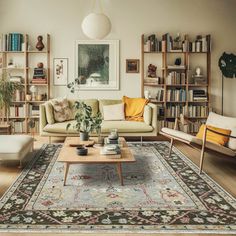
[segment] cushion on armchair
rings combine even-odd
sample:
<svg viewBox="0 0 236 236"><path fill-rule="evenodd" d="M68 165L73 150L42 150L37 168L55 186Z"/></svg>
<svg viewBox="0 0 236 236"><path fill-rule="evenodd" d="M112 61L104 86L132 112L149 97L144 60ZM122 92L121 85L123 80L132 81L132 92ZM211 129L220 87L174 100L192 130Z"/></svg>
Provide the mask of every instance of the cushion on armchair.
<svg viewBox="0 0 236 236"><path fill-rule="evenodd" d="M231 134L232 136L236 136L236 118L232 117L230 117L219 115L213 112L210 112L206 122L207 125L209 125L225 129L229 129L231 130ZM229 138L229 140L227 144L226 143L227 147L228 147L233 150L236 150L236 139L234 138Z"/></svg>
<svg viewBox="0 0 236 236"><path fill-rule="evenodd" d="M210 131L209 129L206 134L206 140L210 142L216 143L224 146L225 145L228 143L229 137L224 136ZM221 133L225 135L229 135L231 134L231 130L227 129L224 129L215 127L208 125L207 126L208 128L219 133ZM206 125L202 124L200 128L198 134L195 136L198 137L196 138L203 139L204 131Z"/></svg>

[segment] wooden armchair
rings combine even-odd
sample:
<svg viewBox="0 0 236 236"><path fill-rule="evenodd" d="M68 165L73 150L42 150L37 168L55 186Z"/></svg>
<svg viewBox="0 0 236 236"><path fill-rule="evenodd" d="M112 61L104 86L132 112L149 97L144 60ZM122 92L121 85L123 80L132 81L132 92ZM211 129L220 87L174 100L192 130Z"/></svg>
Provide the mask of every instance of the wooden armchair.
<svg viewBox="0 0 236 236"><path fill-rule="evenodd" d="M187 129L189 123L194 123L189 120L186 120L182 114L180 118L176 118L174 128L175 129L163 128L162 127L161 134L171 139L170 145L169 155L170 157L174 141L177 140L193 147L201 150L200 163L200 169L199 174L201 174L203 168L203 164L205 151L212 151L224 154L232 157L236 157L236 118L221 116L215 113L211 112L206 122L206 126L204 130L203 139L200 139L195 136L186 133ZM226 147L206 140L207 134L209 131L220 135L229 137L229 141ZM207 125L215 126L213 127L218 127L231 130L231 135L225 135L210 129ZM178 130L180 124L185 132Z"/></svg>

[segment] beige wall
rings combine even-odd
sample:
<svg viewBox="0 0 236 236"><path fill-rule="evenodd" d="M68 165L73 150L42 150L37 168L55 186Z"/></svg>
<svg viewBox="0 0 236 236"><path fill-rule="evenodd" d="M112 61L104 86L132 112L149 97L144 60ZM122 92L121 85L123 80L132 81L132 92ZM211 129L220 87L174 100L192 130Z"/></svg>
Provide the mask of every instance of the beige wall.
<svg viewBox="0 0 236 236"><path fill-rule="evenodd" d="M218 59L223 51L232 52L236 53L236 16L235 12L236 6L236 0L102 0L105 13L110 17L112 24L112 31L107 39L120 39L120 91L86 91L80 92L80 97L113 98L119 98L123 95L134 96L140 96L140 74L125 74L125 59L130 58L140 58L140 37L142 33L160 32L187 33L191 35L211 33L213 40L212 65L212 95L213 107L220 111L221 105L221 76L218 66ZM92 0L0 0L0 28L3 33L13 31L27 33L36 37L39 34L46 33L50 33L52 41L52 57L69 57L69 79L72 81L74 77L74 63L75 59L74 48L75 39L86 39L81 30L81 21L90 12ZM236 80L231 80L227 79L225 87L225 114L229 115L236 116ZM52 92L53 96L62 96L67 94L71 96L66 88L57 86L59 87L52 87Z"/></svg>

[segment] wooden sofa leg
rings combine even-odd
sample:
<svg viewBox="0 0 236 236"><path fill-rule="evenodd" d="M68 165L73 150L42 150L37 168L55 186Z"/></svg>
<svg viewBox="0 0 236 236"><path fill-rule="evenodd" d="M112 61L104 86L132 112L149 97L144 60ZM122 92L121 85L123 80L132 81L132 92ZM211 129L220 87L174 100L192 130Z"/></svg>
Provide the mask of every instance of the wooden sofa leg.
<svg viewBox="0 0 236 236"><path fill-rule="evenodd" d="M173 145L174 139L172 137L170 144L168 158L172 155L171 154Z"/></svg>
<svg viewBox="0 0 236 236"><path fill-rule="evenodd" d="M140 139L141 143L141 147L143 144L143 137L141 135Z"/></svg>

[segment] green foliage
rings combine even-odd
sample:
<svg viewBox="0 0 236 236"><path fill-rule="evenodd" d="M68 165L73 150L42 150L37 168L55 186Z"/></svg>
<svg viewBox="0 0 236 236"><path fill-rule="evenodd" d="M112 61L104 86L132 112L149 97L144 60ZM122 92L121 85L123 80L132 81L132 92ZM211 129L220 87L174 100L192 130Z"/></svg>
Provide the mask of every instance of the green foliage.
<svg viewBox="0 0 236 236"><path fill-rule="evenodd" d="M23 86L19 83L9 81L6 74L2 74L0 80L0 109L6 108L5 109L8 115L8 113L13 96L16 90L22 90Z"/></svg>
<svg viewBox="0 0 236 236"><path fill-rule="evenodd" d="M95 130L96 131L98 132L99 131L101 127L102 119L101 113L97 113L93 118L92 114L92 110L91 106L86 105L84 102L80 102L76 101L74 107L76 111L76 115L75 116L76 124L72 127L79 132L85 132L89 133ZM68 130L71 125L71 123L69 123L66 128Z"/></svg>

